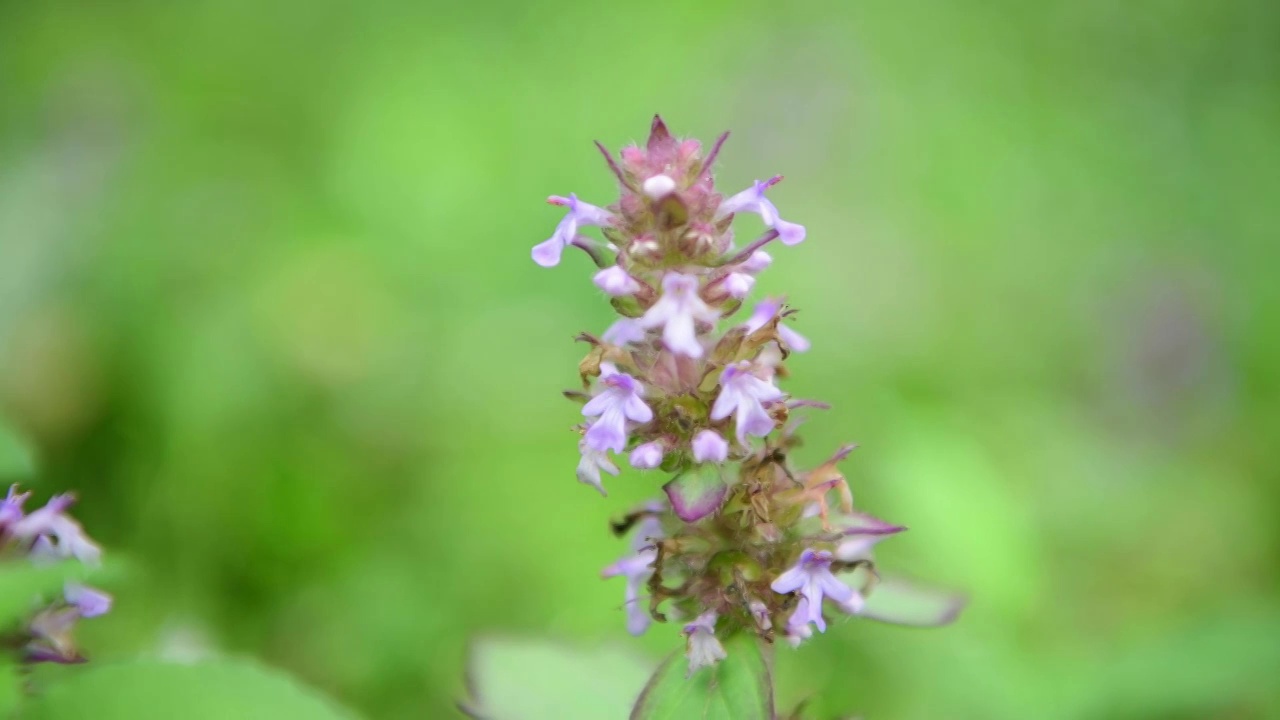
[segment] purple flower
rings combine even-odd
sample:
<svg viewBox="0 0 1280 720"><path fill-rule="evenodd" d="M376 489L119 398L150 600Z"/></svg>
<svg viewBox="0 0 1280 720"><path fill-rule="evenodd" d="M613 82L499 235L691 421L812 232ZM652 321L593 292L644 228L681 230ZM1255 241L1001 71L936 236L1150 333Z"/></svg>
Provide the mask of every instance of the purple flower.
<svg viewBox="0 0 1280 720"><path fill-rule="evenodd" d="M754 181L753 186L723 201L716 214L721 217L741 212L751 212L760 214L765 224L778 232L779 239L786 245L794 245L804 241L806 233L804 226L782 220L772 202L765 197L765 192L768 188L781 180L782 176L776 176L764 182Z"/></svg>
<svg viewBox="0 0 1280 720"><path fill-rule="evenodd" d="M727 459L729 446L727 442L716 432L707 428L698 432L691 441L694 460L700 463L705 462L722 463Z"/></svg>
<svg viewBox="0 0 1280 720"><path fill-rule="evenodd" d="M848 610L849 605L854 602L856 593L837 579L830 571L833 556L829 552L806 549L802 553L796 565L786 571L770 585L774 592L782 594L798 592L802 600L789 621L789 627L813 623L820 632L825 632L826 624L822 616L822 602L824 598L829 598Z"/></svg>
<svg viewBox="0 0 1280 720"><path fill-rule="evenodd" d="M603 391L591 399L582 409L583 416L600 416L587 431L585 437L587 445L596 450L622 452L627 444L627 419L641 424L648 422L654 417L651 410L641 399L643 386L629 375L622 373L613 373L602 376Z"/></svg>
<svg viewBox="0 0 1280 720"><path fill-rule="evenodd" d="M651 619L648 613L640 604L640 590L646 584L653 572L652 563L656 560L657 552L652 540L662 538L661 525L656 518L650 516L645 518L635 530L632 539L633 555L621 559L602 570L602 577L607 578L623 576L627 582L624 596L627 613L627 630L633 635L640 635L648 628Z"/></svg>
<svg viewBox="0 0 1280 720"><path fill-rule="evenodd" d="M579 448L581 455L576 471L579 482L593 486L603 495L608 496L602 485L601 470L615 476L619 474L619 469L608 457L607 452L593 449L584 439L579 442Z"/></svg>
<svg viewBox="0 0 1280 720"><path fill-rule="evenodd" d="M632 277L620 266L614 265L599 271L593 278L594 283L607 294L615 297L633 294L640 290L640 283Z"/></svg>
<svg viewBox="0 0 1280 720"><path fill-rule="evenodd" d="M758 627L763 631L767 631L772 629L772 622L770 618L768 607L764 603L757 599L751 599L748 605L750 611Z"/></svg>
<svg viewBox="0 0 1280 720"><path fill-rule="evenodd" d="M710 418L717 421L726 418L731 414L735 414L736 434L739 443L746 445L746 435L766 436L774 429L774 421L762 404L775 401L783 397L783 393L770 383L760 379L751 373L750 362L743 361L724 368L720 380L721 390L711 410Z"/></svg>
<svg viewBox="0 0 1280 720"><path fill-rule="evenodd" d="M650 329L661 326L663 330L663 340L667 348L674 353L694 358L702 357L704 351L696 336L696 321L714 323L719 316L698 295L699 277L669 271L662 279L663 295L639 320L641 327Z"/></svg>
<svg viewBox="0 0 1280 720"><path fill-rule="evenodd" d="M81 527L76 521L65 515L65 511L74 501L74 496L63 494L52 497L45 506L29 514L11 525L10 532L15 537L33 542L33 546L39 545L61 558L73 556L87 565L98 565L101 555L101 549L86 536Z"/></svg>
<svg viewBox="0 0 1280 720"><path fill-rule="evenodd" d="M771 321L782 308L783 298L768 298L757 304L753 310L752 314L743 326L748 334L753 333ZM810 347L810 342L802 336L780 321L777 326L777 333L780 340L791 350L795 352L806 352Z"/></svg>
<svg viewBox="0 0 1280 720"><path fill-rule="evenodd" d="M749 294L755 283L755 278L752 276L743 272L732 272L727 275L723 282L724 291L731 297L741 299L745 297Z"/></svg>
<svg viewBox="0 0 1280 720"><path fill-rule="evenodd" d="M6 528L22 519L24 514L22 509L25 502L29 497L31 493L17 493L18 485L14 484L10 488L6 497L0 504L0 529Z"/></svg>
<svg viewBox="0 0 1280 720"><path fill-rule="evenodd" d="M665 453L663 443L659 441L652 441L636 447L630 454L629 461L632 466L638 469L652 469L658 467L662 462Z"/></svg>
<svg viewBox="0 0 1280 720"><path fill-rule="evenodd" d="M578 200L576 195L572 194L567 198L552 195L547 202L556 205L567 206L570 210L557 226L551 238L535 246L532 251L532 257L537 264L544 267L552 267L558 265L563 251L576 238L579 226L602 226L610 223L612 216L607 210Z"/></svg>
<svg viewBox="0 0 1280 720"><path fill-rule="evenodd" d="M619 347L644 340L646 332L637 319L621 318L613 323L603 334L602 339L606 342Z"/></svg>
<svg viewBox="0 0 1280 720"><path fill-rule="evenodd" d="M787 641L793 648L798 646L805 640L812 636L812 630L807 619L808 613L808 601L802 597L799 601L796 608L786 626L785 635Z"/></svg>
<svg viewBox="0 0 1280 720"><path fill-rule="evenodd" d="M709 611L700 615L693 621L684 626L683 633L687 639L687 656L689 665L686 677L692 676L700 668L713 665L726 657L727 654L715 634L715 626L717 618L717 612Z"/></svg>
<svg viewBox="0 0 1280 720"><path fill-rule="evenodd" d="M108 612L112 604L112 597L98 590L74 583L67 583L64 589L64 596L67 602L76 607L80 616L86 618L99 616Z"/></svg>

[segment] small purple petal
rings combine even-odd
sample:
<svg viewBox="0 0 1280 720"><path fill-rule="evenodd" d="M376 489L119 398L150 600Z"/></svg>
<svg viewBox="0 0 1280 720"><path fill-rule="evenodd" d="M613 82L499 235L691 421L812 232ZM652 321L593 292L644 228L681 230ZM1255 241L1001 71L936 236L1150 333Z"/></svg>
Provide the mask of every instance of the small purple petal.
<svg viewBox="0 0 1280 720"><path fill-rule="evenodd" d="M640 290L640 284L621 267L615 265L604 269L595 274L593 281L599 288L609 295L619 297L633 294Z"/></svg>
<svg viewBox="0 0 1280 720"><path fill-rule="evenodd" d="M757 250L744 262L739 266L742 271L754 274L760 272L769 266L772 262L772 258L770 254L763 250Z"/></svg>
<svg viewBox="0 0 1280 720"><path fill-rule="evenodd" d="M734 272L726 276L723 285L725 292L731 297L739 299L746 297L749 294L755 283L755 278L745 273L738 272Z"/></svg>
<svg viewBox="0 0 1280 720"><path fill-rule="evenodd" d="M802 587L807 580L808 575L800 566L794 566L786 571L775 579L771 585L771 589L776 593L783 594L794 592Z"/></svg>
<svg viewBox="0 0 1280 720"><path fill-rule="evenodd" d="M108 612L112 605L112 596L92 588L78 584L68 583L64 590L64 596L67 602L76 607L81 617L88 618L100 616Z"/></svg>
<svg viewBox="0 0 1280 720"><path fill-rule="evenodd" d="M543 267L553 267L559 264L565 244L557 237L553 237L534 246L531 253L532 259L539 265Z"/></svg>
<svg viewBox="0 0 1280 720"><path fill-rule="evenodd" d="M622 453L627 443L624 415L611 408L602 414L598 420L590 426L584 437L588 446L597 451L611 450L616 453Z"/></svg>
<svg viewBox="0 0 1280 720"><path fill-rule="evenodd" d="M779 339L791 350L798 353L802 353L808 351L811 346L809 340L792 329L788 326L783 324L779 324L777 329Z"/></svg>
<svg viewBox="0 0 1280 720"><path fill-rule="evenodd" d="M727 459L729 446L727 442L716 431L705 429L696 434L691 443L694 460L700 463L705 462L722 463Z"/></svg>
<svg viewBox="0 0 1280 720"><path fill-rule="evenodd" d="M647 333L637 320L629 318L623 318L614 322L603 334L602 339L606 342L618 346L623 346L643 340Z"/></svg>
<svg viewBox="0 0 1280 720"><path fill-rule="evenodd" d="M657 468L662 462L664 455L664 449L661 441L654 441L640 445L631 452L629 460L631 465L638 469L650 469Z"/></svg>

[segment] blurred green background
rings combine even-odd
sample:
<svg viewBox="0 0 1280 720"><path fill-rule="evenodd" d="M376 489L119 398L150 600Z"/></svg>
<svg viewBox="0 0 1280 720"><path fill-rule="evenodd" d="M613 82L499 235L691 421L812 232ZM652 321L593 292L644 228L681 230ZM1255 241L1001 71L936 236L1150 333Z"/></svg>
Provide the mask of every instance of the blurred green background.
<svg viewBox="0 0 1280 720"><path fill-rule="evenodd" d="M634 648L655 659L680 643L674 627L658 626L638 642L624 637L621 581L601 582L597 571L623 551L605 522L656 491L661 479L626 470L605 501L573 479L575 410L558 393L575 382L577 330L602 330L611 317L580 254L543 271L527 255L561 217L543 198L572 191L593 202L610 202L613 182L591 143L642 140L655 110L679 133L709 140L731 128L718 183L729 192L777 172L788 177L772 194L786 218L807 224L809 240L777 251L757 290L788 295L815 350L794 360L788 390L835 404L806 426L810 462L848 439L863 446L845 465L862 506L913 529L882 548L881 565L970 591L974 602L957 626L924 632L849 621L777 661L784 704L812 695L817 717L852 711L868 718L1280 718L1280 288L1280 41L1280 6L1266 2L663 2L569 5L538 0L458 3L203 0L0 3L0 410L39 450L38 494L76 488L84 525L132 570L114 587L118 609L80 634L97 661L139 655L254 654L375 718L452 717L470 638L492 633Z"/></svg>

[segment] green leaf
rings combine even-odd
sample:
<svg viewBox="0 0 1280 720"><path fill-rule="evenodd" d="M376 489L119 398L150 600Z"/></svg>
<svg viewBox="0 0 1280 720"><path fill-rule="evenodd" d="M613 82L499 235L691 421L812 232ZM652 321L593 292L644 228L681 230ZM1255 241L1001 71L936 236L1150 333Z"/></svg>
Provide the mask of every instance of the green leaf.
<svg viewBox="0 0 1280 720"><path fill-rule="evenodd" d="M0 627L8 627L26 618L44 601L50 600L62 594L64 584L69 580L83 580L91 571L76 561L66 561L51 565L41 566L23 563L7 563L0 571Z"/></svg>
<svg viewBox="0 0 1280 720"><path fill-rule="evenodd" d="M718 510L724 502L728 487L723 478L719 466L708 462L678 476L663 486L675 514L686 522L694 522Z"/></svg>
<svg viewBox="0 0 1280 720"><path fill-rule="evenodd" d="M963 594L925 586L908 580L892 577L885 577L875 584L867 596L865 605L860 615L887 623L923 627L933 627L949 624L957 618L968 600Z"/></svg>
<svg viewBox="0 0 1280 720"><path fill-rule="evenodd" d="M92 665L51 686L42 694L27 703L22 717L32 720L171 720L176 717L185 720L330 720L356 717L281 673L249 661L221 659L186 665L172 664L151 660L112 665Z"/></svg>
<svg viewBox="0 0 1280 720"><path fill-rule="evenodd" d="M28 478L35 474L35 465L34 454L28 444L12 430L10 426L0 419L0 480L14 480Z"/></svg>
<svg viewBox="0 0 1280 720"><path fill-rule="evenodd" d="M760 642L748 633L741 633L724 644L728 656L715 666L703 669L686 678L686 663L682 653L675 653L655 672L632 711L631 720L774 720L773 681L768 661L761 651Z"/></svg>
<svg viewBox="0 0 1280 720"><path fill-rule="evenodd" d="M653 665L631 653L613 649L578 650L548 642L492 638L479 641L472 648L468 676L472 699L462 704L462 709L470 716L487 720L561 720L565 718L623 718L643 687Z"/></svg>
<svg viewBox="0 0 1280 720"><path fill-rule="evenodd" d="M20 669L13 657L5 656L0 659L0 717L7 718L14 717L15 712L23 698L23 685L24 679L20 673Z"/></svg>

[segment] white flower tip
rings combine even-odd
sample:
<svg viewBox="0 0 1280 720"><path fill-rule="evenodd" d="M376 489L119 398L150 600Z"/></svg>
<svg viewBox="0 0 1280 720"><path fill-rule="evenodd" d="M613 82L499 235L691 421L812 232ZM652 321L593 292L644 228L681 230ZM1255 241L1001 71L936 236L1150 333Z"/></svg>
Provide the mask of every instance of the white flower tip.
<svg viewBox="0 0 1280 720"><path fill-rule="evenodd" d="M652 199L657 200L667 196L675 190L676 184L672 178L664 174L660 174L649 178L643 182L642 189L645 194Z"/></svg>

